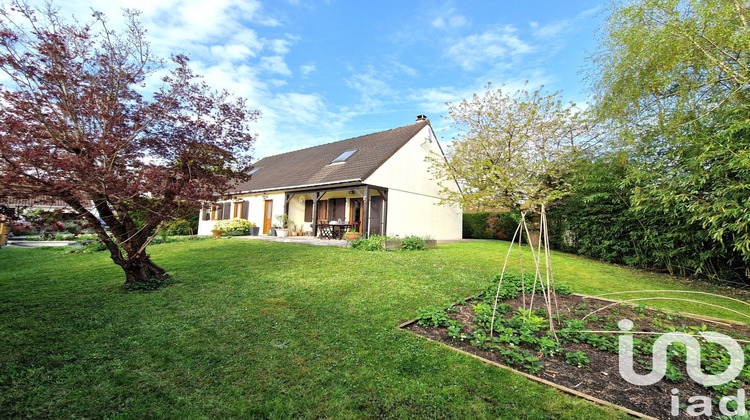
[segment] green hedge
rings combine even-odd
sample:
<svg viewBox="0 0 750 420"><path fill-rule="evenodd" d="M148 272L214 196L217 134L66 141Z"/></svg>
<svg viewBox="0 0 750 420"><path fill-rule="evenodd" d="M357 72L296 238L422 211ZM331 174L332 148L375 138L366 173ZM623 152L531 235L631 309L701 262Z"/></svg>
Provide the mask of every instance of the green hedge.
<svg viewBox="0 0 750 420"><path fill-rule="evenodd" d="M517 209L505 212L489 212L463 213L463 237L475 239L493 239L510 240L516 229L520 220L520 213Z"/></svg>

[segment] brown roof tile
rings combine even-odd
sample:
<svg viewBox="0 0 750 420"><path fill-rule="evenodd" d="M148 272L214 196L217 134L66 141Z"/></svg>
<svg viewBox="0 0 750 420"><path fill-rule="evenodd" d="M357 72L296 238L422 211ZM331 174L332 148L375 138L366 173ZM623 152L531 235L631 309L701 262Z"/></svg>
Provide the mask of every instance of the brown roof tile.
<svg viewBox="0 0 750 420"><path fill-rule="evenodd" d="M422 120L413 124L385 131L263 158L253 166L263 168L253 174L250 180L236 186L236 192L250 192L293 188L303 186L326 185L355 180L359 181L364 180L370 175L422 129L429 124L429 120ZM352 149L359 150L344 163L331 165L331 162L344 152Z"/></svg>

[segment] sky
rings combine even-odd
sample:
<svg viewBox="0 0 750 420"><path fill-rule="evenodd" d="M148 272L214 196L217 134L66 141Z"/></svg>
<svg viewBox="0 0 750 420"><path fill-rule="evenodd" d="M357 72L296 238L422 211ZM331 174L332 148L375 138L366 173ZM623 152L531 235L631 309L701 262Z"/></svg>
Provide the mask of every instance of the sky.
<svg viewBox="0 0 750 420"><path fill-rule="evenodd" d="M87 20L92 8L105 13L116 30L124 7L139 10L153 51L164 57L183 52L190 57L192 66L215 89L225 89L248 100L249 107L261 110L262 116L253 127L257 135L253 157L258 158L411 124L417 114L427 115L441 143L450 143L452 135L446 102L456 103L482 92L487 83L513 91L527 83L532 90L542 85L549 91L561 91L563 100L584 103L588 98L584 74L587 56L596 49L596 33L604 18L604 1L516 1L502 0L422 1L384 0L378 1L332 0L324 1L290 0L261 1L257 0L67 0L55 3L64 15Z"/></svg>

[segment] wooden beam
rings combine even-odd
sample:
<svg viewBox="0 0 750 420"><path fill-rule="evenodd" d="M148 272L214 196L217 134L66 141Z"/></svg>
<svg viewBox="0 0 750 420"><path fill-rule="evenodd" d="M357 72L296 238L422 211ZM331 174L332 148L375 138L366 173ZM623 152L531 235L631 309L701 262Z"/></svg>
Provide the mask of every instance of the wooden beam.
<svg viewBox="0 0 750 420"><path fill-rule="evenodd" d="M286 193L284 209L284 215L288 215L289 213L289 204L294 194L290 193Z"/></svg>
<svg viewBox="0 0 750 420"><path fill-rule="evenodd" d="M378 190L384 200L383 205L381 210L382 212L381 217L383 229L382 232L383 236L387 235L387 226L388 204L388 190L386 189Z"/></svg>
<svg viewBox="0 0 750 420"><path fill-rule="evenodd" d="M312 220L313 236L317 236L318 224L317 222L318 218L318 202L322 196L326 193L322 193L319 191L309 194L313 201Z"/></svg>
<svg viewBox="0 0 750 420"><path fill-rule="evenodd" d="M365 191L363 199L363 206L362 229L362 234L365 238L369 237L370 207L370 190L369 186L365 186Z"/></svg>

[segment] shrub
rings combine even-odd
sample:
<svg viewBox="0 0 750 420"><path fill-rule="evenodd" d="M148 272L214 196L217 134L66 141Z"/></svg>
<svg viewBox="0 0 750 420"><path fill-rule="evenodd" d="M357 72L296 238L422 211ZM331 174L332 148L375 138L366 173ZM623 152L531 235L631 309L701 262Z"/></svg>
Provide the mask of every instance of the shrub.
<svg viewBox="0 0 750 420"><path fill-rule="evenodd" d="M166 222L163 231L165 235L172 236L193 235L198 229L194 229L192 224L190 221L183 219L178 219L170 222Z"/></svg>
<svg viewBox="0 0 750 420"><path fill-rule="evenodd" d="M422 250L426 249L426 243L424 239L417 236L411 235L404 237L401 241L401 248L407 250Z"/></svg>
<svg viewBox="0 0 750 420"><path fill-rule="evenodd" d="M250 228L255 227L255 224L247 220L239 218L231 218L233 219L221 220L216 222L213 229L225 231L227 236L232 236L249 235L250 231Z"/></svg>
<svg viewBox="0 0 750 420"><path fill-rule="evenodd" d="M388 238L383 236L377 235L372 235L368 238L362 237L358 239L351 242L351 246L353 249L357 249L365 251L378 251L383 250L382 242Z"/></svg>
<svg viewBox="0 0 750 420"><path fill-rule="evenodd" d="M513 210L504 212L489 212L463 213L463 238L486 239L495 239L510 240L520 221L520 212L514 208Z"/></svg>

